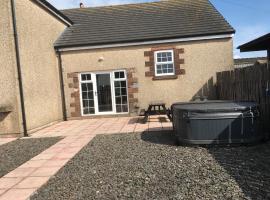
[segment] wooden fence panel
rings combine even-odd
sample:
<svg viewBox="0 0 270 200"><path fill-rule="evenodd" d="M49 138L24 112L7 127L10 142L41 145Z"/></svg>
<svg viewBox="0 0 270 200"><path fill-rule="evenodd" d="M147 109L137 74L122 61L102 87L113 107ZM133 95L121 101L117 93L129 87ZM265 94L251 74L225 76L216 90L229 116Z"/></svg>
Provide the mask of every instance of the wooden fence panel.
<svg viewBox="0 0 270 200"><path fill-rule="evenodd" d="M265 63L265 65L255 65L251 67L243 68L230 71L226 71L217 73L217 93L219 99L222 100L250 101L255 101L260 104L261 113L265 131L270 132L270 96L267 96L266 91L267 88L270 89L270 71Z"/></svg>

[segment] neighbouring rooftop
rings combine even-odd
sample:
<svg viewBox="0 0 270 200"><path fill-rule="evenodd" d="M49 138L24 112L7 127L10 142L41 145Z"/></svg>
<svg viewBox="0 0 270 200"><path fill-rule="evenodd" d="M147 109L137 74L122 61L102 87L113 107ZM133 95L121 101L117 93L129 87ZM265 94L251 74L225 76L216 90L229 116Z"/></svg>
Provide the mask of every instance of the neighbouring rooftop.
<svg viewBox="0 0 270 200"><path fill-rule="evenodd" d="M238 47L238 50L239 48L241 52L256 51L270 50L270 33L267 34L253 40Z"/></svg>
<svg viewBox="0 0 270 200"><path fill-rule="evenodd" d="M265 57L256 57L252 58L244 58L234 59L234 67L237 68L241 68L253 66L256 64L266 64L267 62L267 58Z"/></svg>

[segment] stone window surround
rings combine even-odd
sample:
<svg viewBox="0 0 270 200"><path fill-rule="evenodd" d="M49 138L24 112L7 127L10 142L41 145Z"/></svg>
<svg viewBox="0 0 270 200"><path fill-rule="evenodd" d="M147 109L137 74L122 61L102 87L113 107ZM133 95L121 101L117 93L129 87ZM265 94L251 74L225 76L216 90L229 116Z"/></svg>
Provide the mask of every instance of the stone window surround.
<svg viewBox="0 0 270 200"><path fill-rule="evenodd" d="M80 92L79 79L79 74L84 72L83 71L81 72L77 72L67 73L68 87L72 90L70 96L71 94L71 99L69 107L71 111L70 114L72 119L73 118L86 118L90 116L82 116L81 113L80 96L81 96ZM111 71L118 70L126 70L127 74L128 91L129 109L129 113L131 113L136 112L136 108L138 103L137 92L138 94L138 78L135 77L135 68L128 68L124 69L123 68L119 69L111 69ZM116 113L112 115L119 115L119 113ZM95 115L91 116L95 118Z"/></svg>
<svg viewBox="0 0 270 200"><path fill-rule="evenodd" d="M172 50L161 50L159 51L155 51L154 54L154 60L155 64L154 62L155 72L155 76L162 76L175 75L174 58L174 51ZM173 66L172 72L163 73L165 72L163 72L158 74L157 64L158 65L165 65L163 64L167 65L168 64ZM168 53L171 54L171 60L162 61L158 61L158 56L159 54L163 54L164 52L166 55L166 59ZM163 70L163 67L162 68Z"/></svg>
<svg viewBox="0 0 270 200"><path fill-rule="evenodd" d="M144 53L144 57L149 59L146 61L145 62L145 67L149 69L145 72L145 76L148 77L152 77L153 82L154 81L159 80L165 80L176 79L179 77L177 76L184 75L185 73L185 69L184 69L180 66L184 64L184 59L179 57L182 54L184 54L184 49L182 48L177 48L172 46L168 46L164 47L154 47L149 51L145 51ZM156 51L165 51L168 50L173 50L174 56L174 61L175 73L174 75L170 75L156 76L155 73L155 57L154 55Z"/></svg>

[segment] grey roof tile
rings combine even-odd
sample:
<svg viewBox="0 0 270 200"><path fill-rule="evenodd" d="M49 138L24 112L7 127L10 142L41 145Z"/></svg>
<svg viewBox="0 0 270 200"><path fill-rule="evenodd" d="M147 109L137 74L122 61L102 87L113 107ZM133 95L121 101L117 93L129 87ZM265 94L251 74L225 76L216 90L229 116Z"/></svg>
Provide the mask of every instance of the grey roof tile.
<svg viewBox="0 0 270 200"><path fill-rule="evenodd" d="M65 10L61 11L74 22L74 25L68 28L58 39L55 43L55 47L66 47L92 45L99 45L130 42L149 41L164 39L183 38L188 37L220 34L229 33L234 33L235 31L230 25L208 0L168 0L159 2L119 5L113 6L82 8Z"/></svg>

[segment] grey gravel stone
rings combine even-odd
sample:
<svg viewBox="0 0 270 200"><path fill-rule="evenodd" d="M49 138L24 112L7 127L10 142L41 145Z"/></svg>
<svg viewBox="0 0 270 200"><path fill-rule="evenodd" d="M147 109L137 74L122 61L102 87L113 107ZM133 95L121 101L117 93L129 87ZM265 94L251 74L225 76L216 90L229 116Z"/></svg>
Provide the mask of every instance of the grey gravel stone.
<svg viewBox="0 0 270 200"><path fill-rule="evenodd" d="M185 147L173 145L175 141L172 132L163 132L159 133L126 134L106 135L101 135L96 137L83 149L45 185L31 198L32 200L83 199L265 199L269 198L270 170L270 143L261 144L256 146L224 147L214 147L210 148L196 147Z"/></svg>
<svg viewBox="0 0 270 200"><path fill-rule="evenodd" d="M40 153L54 144L60 140L62 138L56 137L52 138L36 138L22 139L18 139L14 141L0 146L0 177L4 176L5 175L9 172L13 170Z"/></svg>

